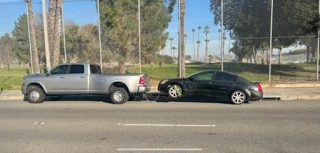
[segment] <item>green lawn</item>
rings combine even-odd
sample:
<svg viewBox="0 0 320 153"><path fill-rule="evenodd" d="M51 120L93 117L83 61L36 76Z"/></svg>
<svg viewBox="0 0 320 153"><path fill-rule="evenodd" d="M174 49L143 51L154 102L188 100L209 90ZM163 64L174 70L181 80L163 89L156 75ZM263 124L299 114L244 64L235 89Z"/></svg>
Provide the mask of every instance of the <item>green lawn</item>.
<svg viewBox="0 0 320 153"><path fill-rule="evenodd" d="M296 64L276 65L272 65L272 82L279 83L291 83L306 82L315 81L316 77L316 63L311 63L309 64ZM269 66L267 65L254 64L240 63L224 63L224 70L227 71L236 73L243 77L248 79L252 81L257 81L265 83L268 82ZM18 68L14 69L9 70L5 69L0 69L0 89L2 88L6 90L19 90L21 85L23 76L29 74L31 69L25 68ZM142 65L142 72L146 73L150 76L152 80L158 81L162 79L169 78L177 77L177 65L169 65L165 64L160 67L157 65ZM188 76L194 73L204 70L221 70L221 64L203 64L199 63L197 64L186 64L186 75ZM132 66L127 68L127 73L139 73L139 66Z"/></svg>

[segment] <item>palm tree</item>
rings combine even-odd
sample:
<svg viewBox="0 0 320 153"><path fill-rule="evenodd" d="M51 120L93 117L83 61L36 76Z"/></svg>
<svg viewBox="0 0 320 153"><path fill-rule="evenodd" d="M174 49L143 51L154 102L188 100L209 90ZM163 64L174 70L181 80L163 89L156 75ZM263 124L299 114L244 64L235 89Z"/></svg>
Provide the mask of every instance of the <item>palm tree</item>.
<svg viewBox="0 0 320 153"><path fill-rule="evenodd" d="M193 35L193 47L194 57L194 61L196 58L196 56L195 53L196 55L195 50L194 37L194 34L196 30L194 28L192 29Z"/></svg>
<svg viewBox="0 0 320 153"><path fill-rule="evenodd" d="M172 58L175 59L175 52L177 49L174 45L171 49L173 50L173 53Z"/></svg>
<svg viewBox="0 0 320 153"><path fill-rule="evenodd" d="M208 36L210 27L208 26L206 26L204 32L206 36L206 41L205 39L206 44L205 53L205 62L207 63L208 62L207 57L208 59L208 42L211 40L208 40Z"/></svg>
<svg viewBox="0 0 320 153"><path fill-rule="evenodd" d="M174 39L173 38L169 38L169 41L171 41L171 47L170 45L171 53L172 58L174 56L173 51L173 41Z"/></svg>
<svg viewBox="0 0 320 153"><path fill-rule="evenodd" d="M189 36L186 34L184 35L185 41L185 47L186 45L186 38Z"/></svg>
<svg viewBox="0 0 320 153"><path fill-rule="evenodd" d="M185 21L185 12L186 0L180 0L180 28L181 36L184 36L185 32L184 33L185 25L184 27ZM185 43L186 43L183 39L181 42L180 54L181 70L180 68L181 72L181 76L179 77L185 77Z"/></svg>
<svg viewBox="0 0 320 153"><path fill-rule="evenodd" d="M200 30L203 28L200 26L196 29L198 29L198 38L197 45L198 43L197 57L198 61L200 61L199 53L200 43L201 43L200 40Z"/></svg>
<svg viewBox="0 0 320 153"><path fill-rule="evenodd" d="M199 50L201 41L199 39L197 42L198 46L197 51L197 61L200 61L199 54Z"/></svg>
<svg viewBox="0 0 320 153"><path fill-rule="evenodd" d="M32 53L32 61L33 69L34 73L40 73L39 59L38 54L37 46L36 41L35 24L35 22L33 12L32 4L31 0L26 0L28 11L29 22L30 34L31 39Z"/></svg>
<svg viewBox="0 0 320 153"><path fill-rule="evenodd" d="M62 1L60 0L49 0L49 38L50 42L49 43L49 47L52 52L51 51L52 59L51 58L53 66L59 64L60 54L60 43L61 25L61 9Z"/></svg>

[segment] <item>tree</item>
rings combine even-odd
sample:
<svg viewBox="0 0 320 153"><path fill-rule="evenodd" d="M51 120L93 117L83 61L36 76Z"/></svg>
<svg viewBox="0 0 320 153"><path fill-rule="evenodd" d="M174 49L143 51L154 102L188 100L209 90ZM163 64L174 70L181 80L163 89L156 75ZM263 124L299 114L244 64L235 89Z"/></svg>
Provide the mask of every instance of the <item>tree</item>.
<svg viewBox="0 0 320 153"><path fill-rule="evenodd" d="M199 54L199 50L201 42L199 39L197 42L198 46L197 51L197 60L199 63L200 59Z"/></svg>
<svg viewBox="0 0 320 153"><path fill-rule="evenodd" d="M208 63L208 43L210 40L208 38L209 31L210 27L209 26L205 26L205 28L204 32L206 36L205 43L206 41L205 55L205 63Z"/></svg>
<svg viewBox="0 0 320 153"><path fill-rule="evenodd" d="M185 14L186 0L180 0L180 33L181 31L180 36L185 36L186 38L185 34L184 29L185 25L184 27L185 21ZM180 52L181 52L180 54L181 56L180 55L181 61L181 77L185 77L185 67L186 69L185 64L185 39L181 39L180 41L181 45Z"/></svg>
<svg viewBox="0 0 320 153"><path fill-rule="evenodd" d="M199 52L201 40L200 42L200 30L203 28L200 26L196 29L198 29L198 38L197 45L198 43L197 56L197 60L200 61Z"/></svg>
<svg viewBox="0 0 320 153"><path fill-rule="evenodd" d="M39 61L38 50L36 41L35 24L34 16L33 11L32 4L31 0L26 0L27 5L28 9L29 23L30 33L31 41L32 57L32 61L33 69L34 73L40 73L40 68Z"/></svg>
<svg viewBox="0 0 320 153"><path fill-rule="evenodd" d="M176 59L175 52L177 49L174 45L171 49L173 50L173 59Z"/></svg>
<svg viewBox="0 0 320 153"><path fill-rule="evenodd" d="M174 57L173 48L172 50L173 46L173 41L174 39L173 38L169 38L170 42L170 48L172 57Z"/></svg>
<svg viewBox="0 0 320 153"><path fill-rule="evenodd" d="M30 51L29 45L28 26L27 15L25 14L22 15L21 14L17 21L15 21L15 25L13 30L12 33L12 48L14 53L17 57L20 62L24 63L29 62L27 63L31 63L30 58L30 54L29 49Z"/></svg>
<svg viewBox="0 0 320 153"><path fill-rule="evenodd" d="M105 47L112 51L115 58L114 60L118 62L119 70L120 73L125 73L125 62L130 62L129 59L133 57L137 57L138 43L138 30L137 1L127 0L99 0L100 12L100 18L102 30L102 35L104 47ZM165 47L165 42L168 36L168 34L164 32L168 26L168 24L171 20L171 14L173 10L174 5L176 4L176 0L154 0L152 1L142 1L140 6L142 11L141 14L141 50L144 55L153 55L156 53L160 46ZM150 56L145 56L144 61L149 60L148 57Z"/></svg>
<svg viewBox="0 0 320 153"><path fill-rule="evenodd" d="M51 64L54 66L59 64L60 54L60 45L61 27L61 7L62 1L60 0L50 0L49 3L49 26L48 30L49 36L49 46L51 58L50 60L52 60Z"/></svg>
<svg viewBox="0 0 320 153"><path fill-rule="evenodd" d="M193 59L196 60L196 54L195 50L194 37L194 33L197 31L193 28L192 30L193 34L193 52L194 54Z"/></svg>
<svg viewBox="0 0 320 153"><path fill-rule="evenodd" d="M0 69L2 69L4 65L4 64L8 64L7 65L8 70L10 70L10 62L12 62L13 58L12 59L11 45L12 41L10 36L7 32L4 36L0 37Z"/></svg>

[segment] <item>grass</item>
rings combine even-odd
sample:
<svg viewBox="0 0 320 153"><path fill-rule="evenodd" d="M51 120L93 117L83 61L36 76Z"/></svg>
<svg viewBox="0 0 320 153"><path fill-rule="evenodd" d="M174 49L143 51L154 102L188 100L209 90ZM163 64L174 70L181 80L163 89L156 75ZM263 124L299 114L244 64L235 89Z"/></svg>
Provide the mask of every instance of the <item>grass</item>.
<svg viewBox="0 0 320 153"><path fill-rule="evenodd" d="M24 76L31 72L29 68L16 68L14 69L9 69L11 70L5 69L0 69L0 89L11 90L16 90L20 89L22 82L22 80L23 76Z"/></svg>
<svg viewBox="0 0 320 153"><path fill-rule="evenodd" d="M316 80L316 63L304 63L302 64L294 64L276 65L272 65L272 70L271 75L272 82L277 83L290 83L313 82ZM245 78L252 81L257 81L265 83L269 80L268 73L269 75L269 66L267 65L256 64L240 63L224 63L224 70L231 72L236 73ZM21 85L23 76L27 75L31 70L27 68L16 68L11 70L5 69L0 69L0 89L2 88L6 90L20 90ZM171 78L177 77L177 65L171 65L165 64L160 67L157 65L142 65L142 73L146 73L150 76L153 81L158 81L162 79ZM221 70L221 64L207 64L197 63L195 64L186 64L186 76L196 73L203 70ZM127 73L139 73L139 66L132 66L127 68Z"/></svg>

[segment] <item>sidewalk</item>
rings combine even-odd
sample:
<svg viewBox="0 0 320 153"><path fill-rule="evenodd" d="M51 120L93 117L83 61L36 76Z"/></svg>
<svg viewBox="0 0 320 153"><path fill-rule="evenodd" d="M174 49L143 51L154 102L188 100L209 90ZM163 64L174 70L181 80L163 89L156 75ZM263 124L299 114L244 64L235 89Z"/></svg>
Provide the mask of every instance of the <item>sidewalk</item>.
<svg viewBox="0 0 320 153"><path fill-rule="evenodd" d="M301 85L297 84L293 85L287 85L287 86L277 84L279 85L273 85L272 87L264 85L263 88L264 95L264 99L270 99L291 100L316 100L320 99L320 86L310 85L301 84ZM0 100L23 100L24 96L22 94L20 90L11 90L7 91L3 91L0 95ZM150 92L158 92L154 87Z"/></svg>

